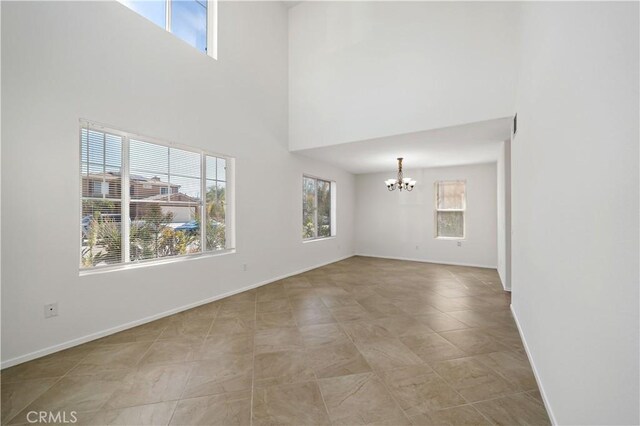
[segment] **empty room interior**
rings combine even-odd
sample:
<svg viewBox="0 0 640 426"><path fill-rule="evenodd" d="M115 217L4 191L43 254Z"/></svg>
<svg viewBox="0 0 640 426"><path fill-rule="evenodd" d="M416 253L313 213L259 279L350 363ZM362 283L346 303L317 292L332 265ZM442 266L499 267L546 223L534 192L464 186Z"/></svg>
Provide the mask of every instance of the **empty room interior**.
<svg viewBox="0 0 640 426"><path fill-rule="evenodd" d="M639 2L536 2L113 0L107 1L0 1L1 68L1 424L168 425L639 425L640 177Z"/></svg>

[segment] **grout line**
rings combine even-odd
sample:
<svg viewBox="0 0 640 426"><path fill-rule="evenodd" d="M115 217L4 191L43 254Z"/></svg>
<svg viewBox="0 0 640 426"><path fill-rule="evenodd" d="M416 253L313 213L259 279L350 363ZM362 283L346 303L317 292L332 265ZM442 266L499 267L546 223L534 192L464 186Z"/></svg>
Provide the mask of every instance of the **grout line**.
<svg viewBox="0 0 640 426"><path fill-rule="evenodd" d="M179 398L178 398L167 423L168 426L172 421L179 403L183 398L185 392L191 380L195 366L194 364L199 360L194 360L190 361L186 361L192 363L188 376ZM218 307L211 321L208 329L200 345L200 351L203 347L205 342L208 337L212 327L217 318L221 305L217 304ZM206 306L205 304L200 306ZM209 302L212 303L217 303L215 302Z"/></svg>
<svg viewBox="0 0 640 426"><path fill-rule="evenodd" d="M296 330L300 333L300 337L302 341L303 347L303 352L308 361L309 358L307 350L307 346L304 341L304 339L300 331L300 327L301 327L293 314L293 307L290 299L285 288L285 297L287 298L287 302L291 311L293 320L296 325ZM333 424L330 415L317 375L314 370L313 366L309 366L314 376L316 385L320 394L323 404L327 418L331 424ZM326 308L330 315L333 317L329 309ZM324 303L320 297L320 299L322 304L324 305ZM315 288L311 287L314 291L315 293Z"/></svg>

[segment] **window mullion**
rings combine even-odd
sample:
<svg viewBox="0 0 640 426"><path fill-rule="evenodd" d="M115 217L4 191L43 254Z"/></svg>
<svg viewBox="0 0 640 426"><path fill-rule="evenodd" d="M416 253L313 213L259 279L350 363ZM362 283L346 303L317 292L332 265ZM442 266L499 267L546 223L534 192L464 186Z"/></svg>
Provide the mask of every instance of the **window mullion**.
<svg viewBox="0 0 640 426"><path fill-rule="evenodd" d="M121 186L121 220L122 252L123 262L130 262L130 196L129 188L130 184L129 157L129 138L125 136L122 139L122 153Z"/></svg>
<svg viewBox="0 0 640 426"><path fill-rule="evenodd" d="M318 220L318 180L314 178L314 216L315 216L314 220L315 224L314 229L314 237L317 238L319 233L318 232L318 225L319 227Z"/></svg>
<svg viewBox="0 0 640 426"><path fill-rule="evenodd" d="M201 168L200 172L201 182L200 191L201 189L200 204L200 251L203 252L207 251L206 229L207 227L208 219L206 215L206 185L207 181L206 170L206 155L203 153L201 153ZM217 181L216 186L217 188Z"/></svg>

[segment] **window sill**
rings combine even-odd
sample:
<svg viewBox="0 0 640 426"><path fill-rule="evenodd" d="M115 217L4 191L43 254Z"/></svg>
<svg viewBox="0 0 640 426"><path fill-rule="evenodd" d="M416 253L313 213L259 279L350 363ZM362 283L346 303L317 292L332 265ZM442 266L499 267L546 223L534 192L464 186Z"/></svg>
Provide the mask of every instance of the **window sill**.
<svg viewBox="0 0 640 426"><path fill-rule="evenodd" d="M321 241L329 240L334 239L337 237L335 236L330 236L328 237L322 237L306 239L302 240L303 244L316 242Z"/></svg>
<svg viewBox="0 0 640 426"><path fill-rule="evenodd" d="M112 272L126 270L151 267L158 265L160 265L190 261L204 259L232 254L236 253L236 249L227 249L214 252L201 253L177 256L163 259L152 259L109 266L101 266L88 269L79 269L79 276L85 276Z"/></svg>
<svg viewBox="0 0 640 426"><path fill-rule="evenodd" d="M434 237L434 239L439 240L453 240L462 241L467 239L464 237Z"/></svg>

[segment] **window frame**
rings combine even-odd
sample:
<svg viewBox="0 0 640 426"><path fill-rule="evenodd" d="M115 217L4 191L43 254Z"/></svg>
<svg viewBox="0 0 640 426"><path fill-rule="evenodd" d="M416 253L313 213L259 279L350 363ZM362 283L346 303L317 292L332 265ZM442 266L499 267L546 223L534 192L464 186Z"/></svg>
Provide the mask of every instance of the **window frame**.
<svg viewBox="0 0 640 426"><path fill-rule="evenodd" d="M81 118L79 125L79 185L80 191L78 199L79 227L79 271L81 275L155 265L190 259L203 258L228 254L236 252L235 242L235 158L228 155L181 144L164 141L160 139L122 130ZM120 220L122 244L121 263L88 267L82 267L82 222L83 200L96 198L92 197L84 197L82 186L82 130L90 130L121 137L121 163L120 170L121 176L119 204L121 218L130 218L131 192L122 188L131 188L129 156L129 145L130 139L162 146L198 153L200 157L200 184L201 200L198 207L201 219L206 217L206 156L225 159L225 198L226 202L225 221L225 248L217 250L206 250L206 226L200 226L200 240L201 248L199 252L156 258L131 261L130 257L129 234L129 220Z"/></svg>
<svg viewBox="0 0 640 426"><path fill-rule="evenodd" d="M218 25L218 0L202 0L206 2L206 41L205 54L217 61L218 49L217 43ZM172 12L172 3L180 0L163 0L165 4L165 23L164 27L157 24L128 6L125 2L120 1L123 6L135 13L136 13L171 34L175 37L201 52L199 49L180 38L173 33L171 28Z"/></svg>
<svg viewBox="0 0 640 426"><path fill-rule="evenodd" d="M337 234L336 223L336 182L332 180L308 174L302 174L302 182L303 198L304 196L304 180L309 179L314 180L314 222L315 222L314 237L302 238L303 243L328 239L335 238ZM319 225L318 222L318 180L329 184L330 192L329 196L330 202L330 235L326 236L318 236ZM303 202L302 211L302 217L304 217L304 204Z"/></svg>
<svg viewBox="0 0 640 426"><path fill-rule="evenodd" d="M466 216L467 204L467 181L463 179L457 179L455 180L439 180L434 182L434 238L441 240L465 240L467 236ZM442 209L438 208L438 197L440 184L445 184L447 183L462 183L464 186L464 208L460 209ZM438 212L462 212L462 237L450 236L439 236L438 219Z"/></svg>

